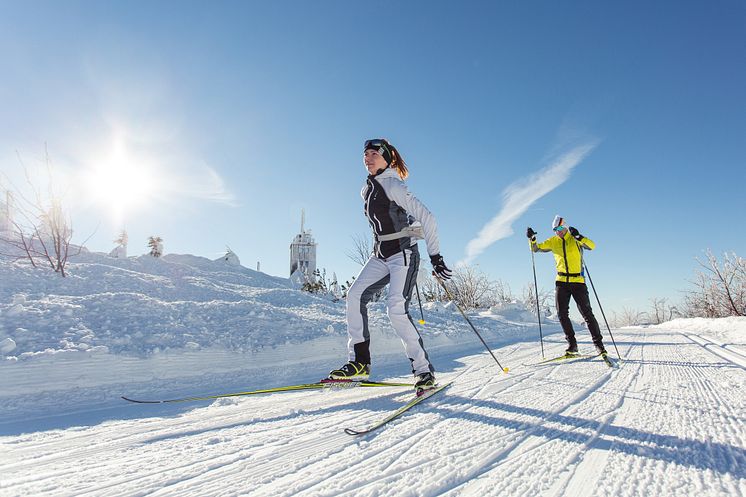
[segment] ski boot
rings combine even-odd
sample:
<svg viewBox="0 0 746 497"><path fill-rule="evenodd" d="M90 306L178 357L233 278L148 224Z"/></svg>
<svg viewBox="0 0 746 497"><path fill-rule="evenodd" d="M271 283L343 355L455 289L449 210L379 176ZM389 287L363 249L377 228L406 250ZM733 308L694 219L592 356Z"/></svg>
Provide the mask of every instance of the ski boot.
<svg viewBox="0 0 746 497"><path fill-rule="evenodd" d="M370 373L370 365L354 361L350 361L341 367L330 372L328 378L335 380L344 380L359 381L368 380Z"/></svg>
<svg viewBox="0 0 746 497"><path fill-rule="evenodd" d="M596 344L595 347L598 354L602 356L606 356L607 354L607 352L605 348L602 344Z"/></svg>
<svg viewBox="0 0 746 497"><path fill-rule="evenodd" d="M574 357L579 355L577 344L572 344L566 349L565 354L566 357Z"/></svg>
<svg viewBox="0 0 746 497"><path fill-rule="evenodd" d="M416 375L416 381L414 385L415 390L418 397L424 394L428 390L434 389L436 385L435 377L431 372L427 372Z"/></svg>

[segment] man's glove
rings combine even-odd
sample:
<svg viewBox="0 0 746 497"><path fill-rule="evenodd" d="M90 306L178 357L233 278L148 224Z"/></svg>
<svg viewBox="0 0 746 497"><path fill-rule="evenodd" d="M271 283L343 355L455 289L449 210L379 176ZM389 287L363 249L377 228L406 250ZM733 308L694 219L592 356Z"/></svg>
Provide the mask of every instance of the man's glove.
<svg viewBox="0 0 746 497"><path fill-rule="evenodd" d="M530 227L528 227L526 233L527 239L528 237L531 241L535 241L537 233Z"/></svg>
<svg viewBox="0 0 746 497"><path fill-rule="evenodd" d="M582 241L583 235L581 235L577 229L573 227L569 227L569 231L572 237L573 236L576 240L580 241L581 239Z"/></svg>
<svg viewBox="0 0 746 497"><path fill-rule="evenodd" d="M430 255L430 259L434 270L438 277L444 280L447 280L451 278L452 273L450 269L448 269L444 262L443 258L440 254Z"/></svg>

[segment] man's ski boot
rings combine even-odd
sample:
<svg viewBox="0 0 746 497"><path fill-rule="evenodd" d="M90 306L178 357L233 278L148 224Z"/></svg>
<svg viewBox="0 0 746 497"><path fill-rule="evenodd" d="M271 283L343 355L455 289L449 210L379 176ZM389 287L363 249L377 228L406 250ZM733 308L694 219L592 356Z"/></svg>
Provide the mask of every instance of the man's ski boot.
<svg viewBox="0 0 746 497"><path fill-rule="evenodd" d="M354 361L350 361L341 367L330 372L328 377L329 379L338 380L363 381L368 379L370 374L370 365Z"/></svg>
<svg viewBox="0 0 746 497"><path fill-rule="evenodd" d="M596 350L599 355L606 356L607 354L607 352L604 346L602 345L597 345L599 344L595 345Z"/></svg>
<svg viewBox="0 0 746 497"><path fill-rule="evenodd" d="M433 374L429 372L417 374L417 379L414 385L415 390L418 397L424 394L428 390L434 389L436 385L435 378Z"/></svg>

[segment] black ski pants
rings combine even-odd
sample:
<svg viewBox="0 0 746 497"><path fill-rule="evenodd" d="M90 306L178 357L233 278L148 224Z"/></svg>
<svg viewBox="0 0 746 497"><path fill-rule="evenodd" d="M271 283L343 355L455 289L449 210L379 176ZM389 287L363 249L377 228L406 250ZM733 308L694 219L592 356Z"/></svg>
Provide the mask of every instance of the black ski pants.
<svg viewBox="0 0 746 497"><path fill-rule="evenodd" d="M586 323L592 337L594 345L603 347L602 337L598 323L592 311L590 301L588 289L586 283L577 283L556 281L556 307L559 320L565 334L568 343L570 347L577 346L574 330L569 315L569 304L571 296L575 301L578 309Z"/></svg>

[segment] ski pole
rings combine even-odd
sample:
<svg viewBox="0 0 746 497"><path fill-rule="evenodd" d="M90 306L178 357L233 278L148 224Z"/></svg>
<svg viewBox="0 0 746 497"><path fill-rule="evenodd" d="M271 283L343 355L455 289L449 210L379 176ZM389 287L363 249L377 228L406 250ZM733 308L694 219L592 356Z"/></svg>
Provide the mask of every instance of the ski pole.
<svg viewBox="0 0 746 497"><path fill-rule="evenodd" d="M421 299L419 288L417 282L415 282L415 286L418 298L418 301L421 314L421 319L419 320L419 324L424 325L425 323L424 316Z"/></svg>
<svg viewBox="0 0 746 497"><path fill-rule="evenodd" d="M539 303L538 294L538 287L536 275L535 262L535 258L534 253L532 248L531 253L533 273L535 288L536 303L538 324L539 328L540 336L541 348L542 358L544 358L543 336L541 324Z"/></svg>
<svg viewBox="0 0 746 497"><path fill-rule="evenodd" d="M605 323L615 349L618 357L621 362L621 357L619 352L614 338L610 328L604 312L599 298L594 285L589 271L586 263L583 260L583 266L587 275L595 296L599 305L599 310L600 308Z"/></svg>
<svg viewBox="0 0 746 497"><path fill-rule="evenodd" d="M446 295L456 306L464 318L481 341L497 364L503 372L507 373L510 370L506 367L502 367L498 360L483 338L478 332L468 317L462 309L451 295L449 291L445 285L444 281L433 271L433 275L445 291Z"/></svg>

